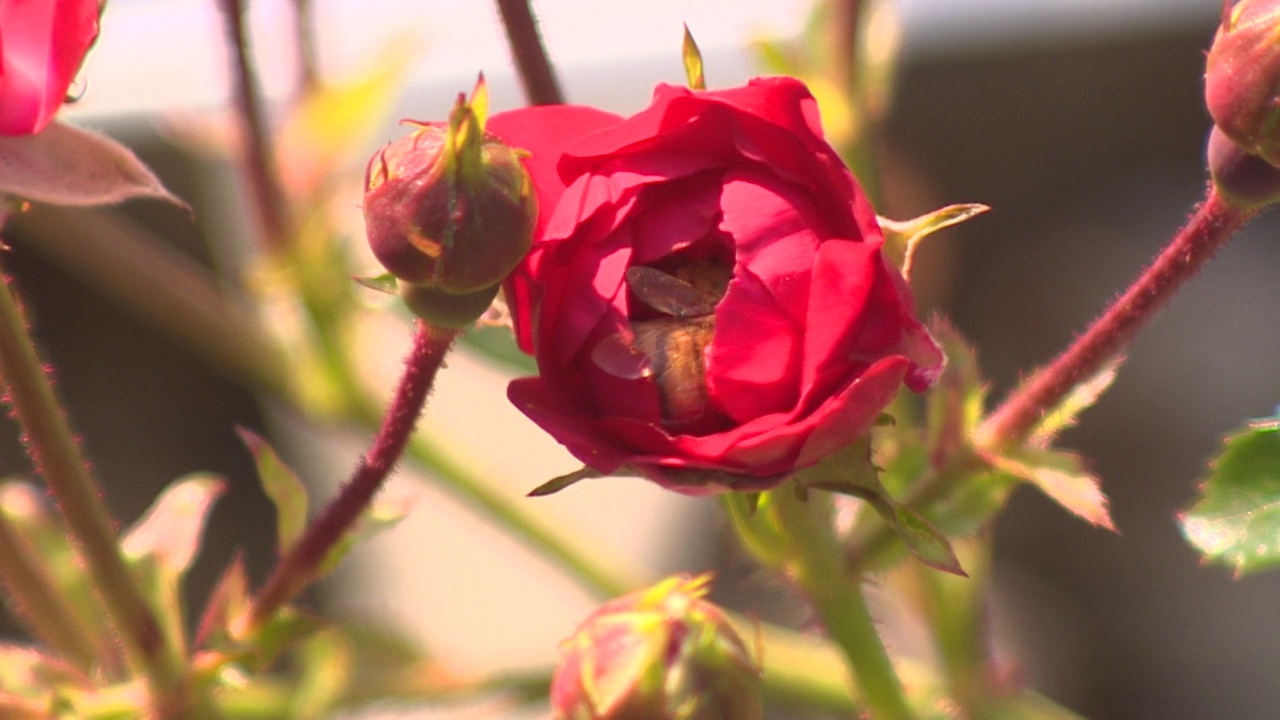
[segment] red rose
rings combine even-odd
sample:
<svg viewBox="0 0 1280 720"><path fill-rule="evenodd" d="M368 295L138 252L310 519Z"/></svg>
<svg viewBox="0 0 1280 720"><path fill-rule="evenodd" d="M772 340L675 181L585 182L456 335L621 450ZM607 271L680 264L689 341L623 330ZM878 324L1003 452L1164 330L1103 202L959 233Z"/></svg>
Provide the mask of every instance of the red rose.
<svg viewBox="0 0 1280 720"><path fill-rule="evenodd" d="M917 392L930 384L942 367L942 353L916 318L906 283L881 255L883 239L873 209L821 133L816 103L802 83L790 78L763 78L736 89L701 93L662 84L649 108L627 119L589 108L562 105L528 108L493 116L487 129L530 155L526 162L542 207L531 255L507 283L507 294L521 348L536 355L540 375L513 381L507 392L513 403L588 466L605 474L627 468L685 494L765 488L853 442L867 431L904 382Z"/></svg>
<svg viewBox="0 0 1280 720"><path fill-rule="evenodd" d="M0 0L0 135L21 135L37 133L50 122L62 103L88 49L98 34L99 5L97 0Z"/></svg>

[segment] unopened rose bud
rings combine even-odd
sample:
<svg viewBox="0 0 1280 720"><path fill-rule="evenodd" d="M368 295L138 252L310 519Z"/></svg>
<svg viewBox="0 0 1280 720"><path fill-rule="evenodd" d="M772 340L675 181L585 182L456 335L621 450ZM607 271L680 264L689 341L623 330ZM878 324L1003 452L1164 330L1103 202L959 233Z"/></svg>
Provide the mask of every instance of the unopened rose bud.
<svg viewBox="0 0 1280 720"><path fill-rule="evenodd" d="M607 720L632 719L659 720L756 720L763 717L760 670L720 608L705 600L711 575L671 577L652 587L610 601L589 616L561 647L561 658L552 680L551 701L556 720Z"/></svg>
<svg viewBox="0 0 1280 720"><path fill-rule="evenodd" d="M414 295L419 305L430 295L478 297L485 292L491 300L497 287L529 251L536 214L536 196L517 152L483 130L483 102L466 101L461 95L448 123L418 123L412 133L383 147L370 161L366 174L364 205L367 235L371 250L389 272L405 283L432 291ZM444 297L455 306L468 305L453 298ZM477 85L477 94L483 92L483 83Z"/></svg>
<svg viewBox="0 0 1280 720"><path fill-rule="evenodd" d="M1280 165L1280 0L1243 0L1228 10L1224 9L1224 19L1208 55L1206 70L1206 103L1215 123L1225 135L1246 151L1259 156L1274 165Z"/></svg>

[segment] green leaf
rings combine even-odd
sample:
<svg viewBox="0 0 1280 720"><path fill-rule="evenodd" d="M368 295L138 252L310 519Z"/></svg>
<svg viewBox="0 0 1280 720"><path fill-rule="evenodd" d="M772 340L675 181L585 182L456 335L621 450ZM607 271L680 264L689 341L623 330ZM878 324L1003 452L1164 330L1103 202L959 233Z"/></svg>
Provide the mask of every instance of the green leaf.
<svg viewBox="0 0 1280 720"><path fill-rule="evenodd" d="M1209 474L1199 489L1199 500L1177 519L1188 542L1202 553L1204 561L1232 567L1238 577L1280 565L1280 417L1252 423L1246 428L1226 438L1224 451L1211 462Z"/></svg>
<svg viewBox="0 0 1280 720"><path fill-rule="evenodd" d="M327 556L318 565L313 579L321 577L331 572L349 552L355 543L393 527L406 517L412 504L412 499L406 498L399 499L379 497L360 518L352 529L332 548Z"/></svg>
<svg viewBox="0 0 1280 720"><path fill-rule="evenodd" d="M892 522L910 551L916 558L929 567L963 577L968 577L961 565L949 541L928 522L924 516L904 505L894 504L893 508L894 514Z"/></svg>
<svg viewBox="0 0 1280 720"><path fill-rule="evenodd" d="M264 439L244 428L238 428L238 433L254 457L262 488L275 507L277 519L277 539L280 555L285 554L294 546L305 530L308 507L308 498L305 488L295 474L287 467Z"/></svg>
<svg viewBox="0 0 1280 720"><path fill-rule="evenodd" d="M941 230L966 221L991 209L985 205L973 203L950 205L913 219L904 221L896 221L881 217L879 221L885 237L884 250L886 258L901 270L904 277L909 279L913 265L914 255L921 241L926 237Z"/></svg>
<svg viewBox="0 0 1280 720"><path fill-rule="evenodd" d="M985 459L1001 471L1031 483L1064 508L1091 523L1114 532L1115 527L1108 510L1108 500L1101 490L1099 481L1085 470L1081 459L1075 454L1059 451L1035 449L1023 449L1006 456L985 455Z"/></svg>
<svg viewBox="0 0 1280 720"><path fill-rule="evenodd" d="M702 55L687 25L685 23L682 47L682 59L686 74L688 86L694 90L706 90Z"/></svg>
<svg viewBox="0 0 1280 720"><path fill-rule="evenodd" d="M199 552L208 513L226 486L222 480L211 475L197 474L178 480L166 488L143 516L122 538L121 547L144 592L158 612L167 635L171 638L181 638L185 630L186 614L181 587L182 579Z"/></svg>
<svg viewBox="0 0 1280 720"><path fill-rule="evenodd" d="M207 516L213 504L225 490L225 482L213 475L196 474L180 479L166 488L143 516L122 538L122 547L126 556L133 559L154 558L165 573L177 579L184 575L199 551Z"/></svg>

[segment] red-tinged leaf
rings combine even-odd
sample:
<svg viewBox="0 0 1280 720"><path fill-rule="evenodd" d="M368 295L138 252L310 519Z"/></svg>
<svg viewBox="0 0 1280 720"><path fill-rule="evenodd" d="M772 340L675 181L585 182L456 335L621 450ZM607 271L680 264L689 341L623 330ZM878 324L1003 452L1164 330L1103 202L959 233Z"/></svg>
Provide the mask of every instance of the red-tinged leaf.
<svg viewBox="0 0 1280 720"><path fill-rule="evenodd" d="M1107 363L1096 373L1077 384L1058 405L1044 415L1028 440L1029 445L1039 448L1047 448L1061 431L1074 425L1080 413L1094 404L1111 385L1124 358L1117 357Z"/></svg>
<svg viewBox="0 0 1280 720"><path fill-rule="evenodd" d="M1204 561L1230 566L1240 576L1280 566L1280 417L1252 423L1226 439L1224 451L1211 463L1210 472L1199 489L1199 500L1179 517L1179 523L1186 538L1202 555Z"/></svg>
<svg viewBox="0 0 1280 720"><path fill-rule="evenodd" d="M201 617L196 634L195 643L197 647L207 647L228 639L231 621L245 612L248 605L248 580L242 554L237 553L230 565L226 569L211 593L204 612Z"/></svg>
<svg viewBox="0 0 1280 720"><path fill-rule="evenodd" d="M1034 485L1056 502L1072 513L1095 525L1113 531L1117 531L1108 510L1108 500L1101 490L1099 480L1085 471L1079 457L1073 454L1056 451L1030 449L1019 451L1013 456L999 456L989 455L985 457L995 468Z"/></svg>
<svg viewBox="0 0 1280 720"><path fill-rule="evenodd" d="M55 121L36 135L0 137L0 195L13 195L29 200L58 205L77 206L111 205L138 198L161 199L185 208L185 203L167 191L151 171L125 146L105 136Z"/></svg>
<svg viewBox="0 0 1280 720"><path fill-rule="evenodd" d="M264 439L244 428L237 428L241 438L254 457L262 489L275 507L277 519L277 539L280 555L287 553L299 539L305 530L308 508L308 496L305 488L295 474L287 467Z"/></svg>
<svg viewBox="0 0 1280 720"><path fill-rule="evenodd" d="M163 491L144 516L123 536L122 545L126 555L132 558L152 557L165 572L176 577L183 575L199 551L207 515L213 504L226 488L222 480L210 475L192 475L171 485Z"/></svg>
<svg viewBox="0 0 1280 720"><path fill-rule="evenodd" d="M393 527L406 517L413 503L416 498L406 496L398 497L388 497L384 496L377 497L371 507L367 509L354 526L330 551L328 555L318 564L313 579L322 577L333 571L356 543Z"/></svg>

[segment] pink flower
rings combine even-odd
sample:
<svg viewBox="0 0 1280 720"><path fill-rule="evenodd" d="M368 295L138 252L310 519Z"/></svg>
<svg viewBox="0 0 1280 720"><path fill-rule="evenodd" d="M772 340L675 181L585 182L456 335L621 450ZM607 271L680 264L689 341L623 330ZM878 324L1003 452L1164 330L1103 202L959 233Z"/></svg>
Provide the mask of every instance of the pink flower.
<svg viewBox="0 0 1280 720"><path fill-rule="evenodd" d="M62 103L87 51L97 37L99 9L98 0L0 0L0 135L21 135L38 133L50 122Z"/></svg>
<svg viewBox="0 0 1280 720"><path fill-rule="evenodd" d="M873 208L821 134L816 103L803 84L788 77L754 79L745 87L707 93L660 85L649 108L627 119L575 105L527 108L494 116L487 129L525 151L541 209L532 252L508 282L507 291L519 344L538 359L539 376L514 381L507 392L513 403L589 467L601 472L636 471L660 484L690 494L767 488L856 440L867 431L904 383L917 392L928 386L942 368L943 355L914 314L907 284L880 254L883 240Z"/></svg>

